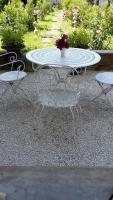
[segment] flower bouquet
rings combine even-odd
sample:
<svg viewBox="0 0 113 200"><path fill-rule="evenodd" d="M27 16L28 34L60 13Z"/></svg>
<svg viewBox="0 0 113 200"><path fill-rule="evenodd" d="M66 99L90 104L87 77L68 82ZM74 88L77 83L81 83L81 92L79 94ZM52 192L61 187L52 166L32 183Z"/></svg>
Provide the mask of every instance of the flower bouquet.
<svg viewBox="0 0 113 200"><path fill-rule="evenodd" d="M61 56L64 57L65 49L69 48L69 43L67 42L68 36L69 35L63 34L62 37L56 40L56 47L60 49L61 51Z"/></svg>

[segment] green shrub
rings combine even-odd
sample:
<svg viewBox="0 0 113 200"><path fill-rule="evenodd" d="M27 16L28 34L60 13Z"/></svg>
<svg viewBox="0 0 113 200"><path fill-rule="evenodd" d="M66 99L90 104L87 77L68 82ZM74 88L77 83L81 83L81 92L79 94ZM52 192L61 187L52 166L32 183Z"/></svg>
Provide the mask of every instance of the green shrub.
<svg viewBox="0 0 113 200"><path fill-rule="evenodd" d="M105 46L105 41L107 40L108 36L108 31L107 26L102 26L102 23L100 26L100 21L99 23L98 19L95 19L92 26L93 26L92 29L92 35L91 40L89 46L91 49L97 49L101 50L102 49L106 49L107 47L107 43Z"/></svg>
<svg viewBox="0 0 113 200"><path fill-rule="evenodd" d="M41 19L44 19L45 15L49 13L51 10L52 9L50 5L50 0L39 0L37 4L37 8L38 7L40 11L40 15Z"/></svg>
<svg viewBox="0 0 113 200"><path fill-rule="evenodd" d="M62 4L64 8L68 10L73 8L78 5L82 6L83 5L88 1L84 0L62 0Z"/></svg>
<svg viewBox="0 0 113 200"><path fill-rule="evenodd" d="M32 1L34 5L35 7L37 3L37 0L32 0Z"/></svg>
<svg viewBox="0 0 113 200"><path fill-rule="evenodd" d="M87 24L88 29L89 27L92 32L92 35L90 45L89 43L90 48L95 49L106 49L107 47L107 43L104 42L107 40L109 34L112 33L113 29L113 11L109 8L100 7L96 6L93 6L92 15L94 15L90 18L89 22L91 23Z"/></svg>
<svg viewBox="0 0 113 200"><path fill-rule="evenodd" d="M86 5L84 4L83 6L79 7L79 11L78 9L81 24L86 28L92 29L93 31L93 24L95 20L95 18L98 22L100 27L107 27L105 28L109 31L107 32L113 32L113 9L110 7L105 7ZM78 23L77 25L79 25Z"/></svg>
<svg viewBox="0 0 113 200"><path fill-rule="evenodd" d="M19 1L12 0L12 1L8 3L9 4L5 6L3 11L0 16L0 32L2 43L2 45L7 46L5 45L13 46L19 44L23 44L23 39L24 33L25 33L27 29L26 24L26 14L24 10L23 4L18 0Z"/></svg>
<svg viewBox="0 0 113 200"><path fill-rule="evenodd" d="M0 11L3 10L4 6L7 5L9 0L0 0Z"/></svg>
<svg viewBox="0 0 113 200"><path fill-rule="evenodd" d="M33 15L34 5L32 1L33 0L28 0L25 8L26 14L26 24L28 28L29 32L30 31L34 29L33 23L35 20L34 16Z"/></svg>
<svg viewBox="0 0 113 200"><path fill-rule="evenodd" d="M105 8L104 11L104 17L106 21L106 25L107 29L110 34L113 34L113 11L112 7L107 7L109 8Z"/></svg>
<svg viewBox="0 0 113 200"><path fill-rule="evenodd" d="M110 34L113 35L113 11L112 7L104 5L105 6L100 6L88 4L85 0L83 4L82 0L80 3L79 0L77 0L67 1L69 0L63 0L66 9L68 8L64 14L64 16L70 19L71 19L72 25L76 30L77 31L79 27L80 31L79 36L78 35L74 36L72 32L71 37L70 35L72 45L77 46L78 46L77 40L78 42L78 39L81 47L81 44L88 44L87 40L88 42L89 40L89 47L93 49L103 49L107 48L107 44L106 41L108 41L108 38ZM85 31L83 30L90 30L90 40L88 39L89 37L86 39L85 40L84 34L81 34ZM84 29L82 28L81 30L81 27L84 27ZM75 40L76 40L76 44L75 45ZM83 40L82 38L83 36Z"/></svg>
<svg viewBox="0 0 113 200"><path fill-rule="evenodd" d="M91 32L83 27L82 25L81 27L79 27L73 32L69 34L69 40L68 38L70 46L72 47L87 48L88 48L91 38Z"/></svg>
<svg viewBox="0 0 113 200"><path fill-rule="evenodd" d="M81 24L86 28L90 28L92 25L92 23L93 19L98 18L99 18L101 22L101 16L100 7L98 6L85 5L81 7L79 7L79 16L81 20Z"/></svg>
<svg viewBox="0 0 113 200"><path fill-rule="evenodd" d="M24 43L23 38L23 33L19 31L16 32L11 29L13 28L7 27L3 30L2 37L2 44L4 47L7 46L11 46L22 45Z"/></svg>

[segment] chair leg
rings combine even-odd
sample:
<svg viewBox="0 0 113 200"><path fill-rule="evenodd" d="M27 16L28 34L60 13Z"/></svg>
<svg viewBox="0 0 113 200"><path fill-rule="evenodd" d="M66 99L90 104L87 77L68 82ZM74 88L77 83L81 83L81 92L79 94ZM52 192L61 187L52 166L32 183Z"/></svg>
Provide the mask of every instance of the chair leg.
<svg viewBox="0 0 113 200"><path fill-rule="evenodd" d="M73 109L74 108L70 107L70 111L72 115L73 121L75 119L75 115L74 114Z"/></svg>
<svg viewBox="0 0 113 200"><path fill-rule="evenodd" d="M73 129L74 133L78 134L76 132L75 120L75 116L74 111L73 109L75 108L77 113L77 119L79 119L79 112L77 106L76 107L72 108L73 107L70 107L71 115L72 113L73 125ZM81 110L81 107L80 108Z"/></svg>
<svg viewBox="0 0 113 200"><path fill-rule="evenodd" d="M75 117L74 110L71 106L70 108L70 111L72 115L73 120L75 120ZM76 110L78 118L79 118L79 112L77 106L73 108L77 109ZM78 106L80 109L81 111L81 108L82 107Z"/></svg>
<svg viewBox="0 0 113 200"><path fill-rule="evenodd" d="M78 103L77 107L79 108L80 112L82 112L82 109L80 105Z"/></svg>
<svg viewBox="0 0 113 200"><path fill-rule="evenodd" d="M98 81L97 82L98 84L101 89L101 92L95 97L90 101L92 101L96 100L98 98L102 95L107 95L107 93L108 93L113 89L113 85L108 86L110 87L105 88L104 89L103 84Z"/></svg>
<svg viewBox="0 0 113 200"><path fill-rule="evenodd" d="M79 117L79 112L77 106L75 108L77 113L78 119Z"/></svg>
<svg viewBox="0 0 113 200"><path fill-rule="evenodd" d="M90 101L94 101L102 95L105 93L102 92L100 93L95 97Z"/></svg>
<svg viewBox="0 0 113 200"><path fill-rule="evenodd" d="M11 87L8 83L7 85L7 88L3 91L0 98L3 105L4 111L8 110L6 108L6 106L3 99L6 94L10 89L11 91Z"/></svg>
<svg viewBox="0 0 113 200"><path fill-rule="evenodd" d="M100 93L90 101L94 101L101 96L104 95L106 96L108 92L106 93L103 91Z"/></svg>
<svg viewBox="0 0 113 200"><path fill-rule="evenodd" d="M30 100L28 96L23 89L19 87L18 90L22 91L24 95L25 100L29 102L30 105L33 105L32 101Z"/></svg>
<svg viewBox="0 0 113 200"><path fill-rule="evenodd" d="M43 113L44 107L43 105L39 113L39 116L40 118L42 111Z"/></svg>
<svg viewBox="0 0 113 200"><path fill-rule="evenodd" d="M44 107L45 106L39 105L38 105L36 109L35 107L34 116L34 129L35 131L37 129L37 125L39 128L40 124L40 118L42 111L43 113ZM37 114L38 111L38 116ZM40 108L41 106L41 110Z"/></svg>
<svg viewBox="0 0 113 200"><path fill-rule="evenodd" d="M6 95L4 94L8 93L6 92L11 89L11 87L8 83L7 87L2 94L2 97Z"/></svg>
<svg viewBox="0 0 113 200"><path fill-rule="evenodd" d="M40 104L35 107L33 108L35 109L34 112L34 116L37 117L37 116L40 117L42 112L43 112L45 106L44 106ZM38 116L37 114L38 112Z"/></svg>

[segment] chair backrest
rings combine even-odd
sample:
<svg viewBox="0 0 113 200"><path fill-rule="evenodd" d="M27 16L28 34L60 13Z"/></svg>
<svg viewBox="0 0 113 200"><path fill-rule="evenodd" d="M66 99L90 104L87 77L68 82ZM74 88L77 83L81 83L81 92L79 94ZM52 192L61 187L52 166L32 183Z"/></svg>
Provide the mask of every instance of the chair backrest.
<svg viewBox="0 0 113 200"><path fill-rule="evenodd" d="M0 67L9 66L11 66L11 71L14 70L16 70L13 68L16 68L17 71L21 71L19 70L24 71L25 69L25 64L22 60L18 60L17 58L17 54L14 52L5 52L7 53L0 54L0 59L3 59L3 63L1 65L0 63Z"/></svg>
<svg viewBox="0 0 113 200"><path fill-rule="evenodd" d="M17 54L14 52L8 52L0 54L0 59L2 59L3 57L4 60L2 64L0 64L0 68L1 67L9 65L12 65L13 62L17 60Z"/></svg>
<svg viewBox="0 0 113 200"><path fill-rule="evenodd" d="M12 63L11 70L11 71L15 70L15 67L16 67L16 70L19 71L24 71L25 69L25 65L24 61L20 60L16 60ZM15 64L16 66L14 67Z"/></svg>
<svg viewBox="0 0 113 200"><path fill-rule="evenodd" d="M80 92L78 89L78 81L79 75L75 76L67 77L67 74L70 69L65 73L65 70L60 69L60 72L54 68L54 70L51 66L49 69L41 70L40 76L39 93L39 100L42 104L46 106L56 107L68 107L75 106L78 104L80 96ZM45 70L45 74L44 72Z"/></svg>

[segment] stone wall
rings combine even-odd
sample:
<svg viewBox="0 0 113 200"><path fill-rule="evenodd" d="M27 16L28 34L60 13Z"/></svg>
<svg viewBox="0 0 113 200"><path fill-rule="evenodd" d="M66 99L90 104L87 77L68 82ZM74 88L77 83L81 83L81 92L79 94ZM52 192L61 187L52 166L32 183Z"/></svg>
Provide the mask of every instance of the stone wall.
<svg viewBox="0 0 113 200"><path fill-rule="evenodd" d="M95 65L91 67L93 70L100 71L110 71L108 70L112 71L113 69L113 50L97 50L94 52L97 52L101 57L101 61Z"/></svg>

